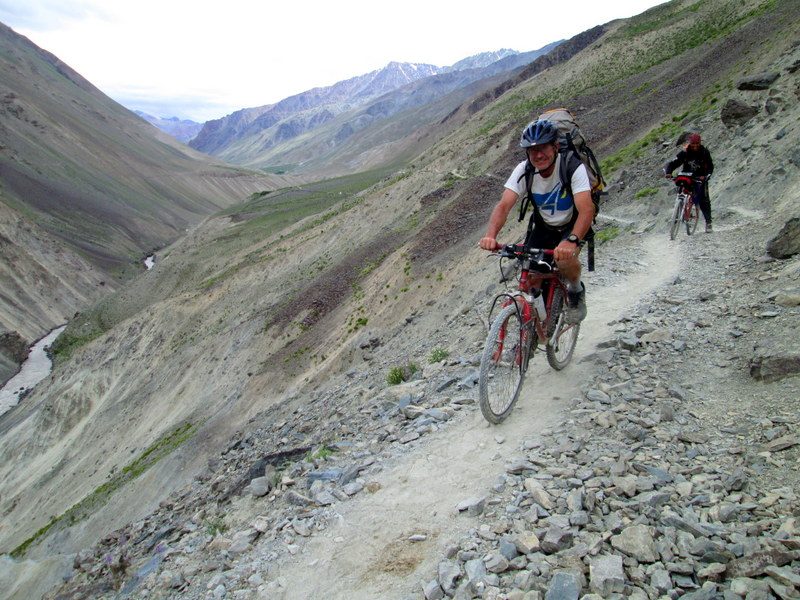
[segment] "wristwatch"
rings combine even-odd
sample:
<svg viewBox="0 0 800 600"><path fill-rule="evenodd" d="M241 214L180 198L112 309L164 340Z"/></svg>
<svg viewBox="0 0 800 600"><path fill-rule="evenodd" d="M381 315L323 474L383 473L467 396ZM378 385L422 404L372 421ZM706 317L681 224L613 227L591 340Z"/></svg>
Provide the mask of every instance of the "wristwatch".
<svg viewBox="0 0 800 600"><path fill-rule="evenodd" d="M579 247L582 247L584 242L576 235L574 234L570 234L564 239L567 241L574 243Z"/></svg>

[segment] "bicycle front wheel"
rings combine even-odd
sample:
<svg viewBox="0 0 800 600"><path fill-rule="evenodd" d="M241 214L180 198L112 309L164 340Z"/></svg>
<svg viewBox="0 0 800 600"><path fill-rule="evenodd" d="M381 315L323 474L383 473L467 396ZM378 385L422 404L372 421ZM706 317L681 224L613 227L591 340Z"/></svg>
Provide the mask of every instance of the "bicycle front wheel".
<svg viewBox="0 0 800 600"><path fill-rule="evenodd" d="M566 321L566 312L564 308L565 301L563 288L558 287L554 293L550 311L550 322L547 333L548 337L548 342L546 346L546 354L548 362L553 369L562 371L572 359L580 328L580 323L571 324Z"/></svg>
<svg viewBox="0 0 800 600"><path fill-rule="evenodd" d="M530 344L523 338L523 322L515 304L503 308L494 321L490 329L482 356L479 375L479 402L482 413L486 420L494 424L502 422L509 414L519 395L525 372Z"/></svg>
<svg viewBox="0 0 800 600"><path fill-rule="evenodd" d="M674 240L677 235L678 230L682 219L683 207L683 200L679 195L676 200L669 231L670 240Z"/></svg>
<svg viewBox="0 0 800 600"><path fill-rule="evenodd" d="M697 202L692 202L685 212L685 221L686 231L687 235L692 235L696 230L698 225L699 219L699 211Z"/></svg>

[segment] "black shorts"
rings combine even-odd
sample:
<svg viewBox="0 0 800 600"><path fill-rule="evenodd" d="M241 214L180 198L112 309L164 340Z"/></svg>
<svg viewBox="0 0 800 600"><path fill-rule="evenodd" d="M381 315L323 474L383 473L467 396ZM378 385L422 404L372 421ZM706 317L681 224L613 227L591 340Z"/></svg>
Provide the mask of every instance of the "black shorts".
<svg viewBox="0 0 800 600"><path fill-rule="evenodd" d="M562 231L539 226L535 226L528 234L525 241L525 245L530 248L549 249L553 249L557 247L559 243L568 237L572 233L571 226Z"/></svg>

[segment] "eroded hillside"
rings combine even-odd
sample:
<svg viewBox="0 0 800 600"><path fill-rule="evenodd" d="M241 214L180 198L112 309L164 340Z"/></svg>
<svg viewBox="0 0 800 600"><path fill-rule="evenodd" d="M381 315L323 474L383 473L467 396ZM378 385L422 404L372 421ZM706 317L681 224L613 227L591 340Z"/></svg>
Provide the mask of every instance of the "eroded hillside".
<svg viewBox="0 0 800 600"><path fill-rule="evenodd" d="M0 233L5 251L0 259L3 294L0 298L0 330L19 333L29 344L141 271L141 261L147 254L174 241L206 215L242 201L254 193L289 184L290 180L230 166L194 151L162 133L110 99L57 58L0 23L0 193ZM3 382L8 373L0 372Z"/></svg>

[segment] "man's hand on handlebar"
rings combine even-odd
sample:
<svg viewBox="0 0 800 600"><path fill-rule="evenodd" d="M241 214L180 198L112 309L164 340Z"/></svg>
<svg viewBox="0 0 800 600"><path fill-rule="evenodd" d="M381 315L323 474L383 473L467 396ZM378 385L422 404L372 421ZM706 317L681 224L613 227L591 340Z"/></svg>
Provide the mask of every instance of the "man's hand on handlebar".
<svg viewBox="0 0 800 600"><path fill-rule="evenodd" d="M553 251L553 256L556 261L560 261L574 259L578 254L580 250L580 247L574 243L563 239Z"/></svg>
<svg viewBox="0 0 800 600"><path fill-rule="evenodd" d="M502 245L498 243L496 239L492 237L485 237L480 240L479 245L482 249L492 252L502 249Z"/></svg>

